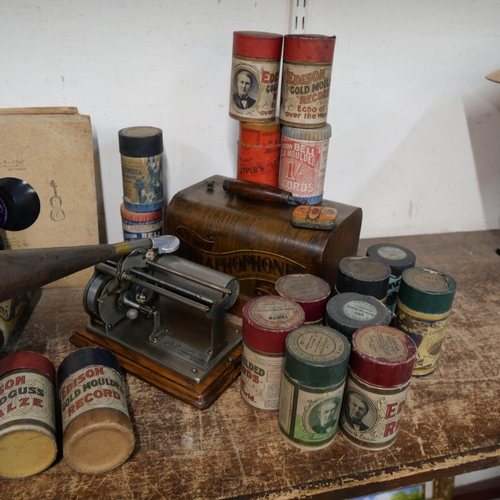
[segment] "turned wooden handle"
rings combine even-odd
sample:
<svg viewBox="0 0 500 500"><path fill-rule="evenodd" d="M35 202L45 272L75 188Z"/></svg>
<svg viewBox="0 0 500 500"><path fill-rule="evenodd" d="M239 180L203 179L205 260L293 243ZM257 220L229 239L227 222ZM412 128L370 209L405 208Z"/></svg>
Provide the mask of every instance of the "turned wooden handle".
<svg viewBox="0 0 500 500"><path fill-rule="evenodd" d="M225 179L223 183L223 189L228 192L245 198L252 199L257 201L278 203L289 204L291 200L291 193L272 186L254 182L231 179Z"/></svg>

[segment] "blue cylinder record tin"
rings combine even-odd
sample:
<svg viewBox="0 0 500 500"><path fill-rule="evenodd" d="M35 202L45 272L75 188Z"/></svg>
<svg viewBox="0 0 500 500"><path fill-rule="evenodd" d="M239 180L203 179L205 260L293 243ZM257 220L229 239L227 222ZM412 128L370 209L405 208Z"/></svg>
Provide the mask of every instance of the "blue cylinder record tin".
<svg viewBox="0 0 500 500"><path fill-rule="evenodd" d="M121 369L117 358L114 353L109 350L101 348L88 347L80 349L67 356L58 368L57 375L59 385L72 374L81 369L91 365L104 365L114 370L122 377Z"/></svg>

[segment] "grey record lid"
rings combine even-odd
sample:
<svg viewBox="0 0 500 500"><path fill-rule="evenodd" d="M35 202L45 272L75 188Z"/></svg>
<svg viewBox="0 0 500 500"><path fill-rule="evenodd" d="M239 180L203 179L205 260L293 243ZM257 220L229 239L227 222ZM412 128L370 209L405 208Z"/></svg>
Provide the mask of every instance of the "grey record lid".
<svg viewBox="0 0 500 500"><path fill-rule="evenodd" d="M381 261L389 266L393 275L400 276L405 269L416 266L416 256L411 250L403 246L397 244L381 242L370 246L367 250L366 255Z"/></svg>
<svg viewBox="0 0 500 500"><path fill-rule="evenodd" d="M351 292L337 294L329 300L326 307L325 320L327 325L339 331L350 338L356 330L365 326L378 325L389 325L393 316L387 307L374 297Z"/></svg>

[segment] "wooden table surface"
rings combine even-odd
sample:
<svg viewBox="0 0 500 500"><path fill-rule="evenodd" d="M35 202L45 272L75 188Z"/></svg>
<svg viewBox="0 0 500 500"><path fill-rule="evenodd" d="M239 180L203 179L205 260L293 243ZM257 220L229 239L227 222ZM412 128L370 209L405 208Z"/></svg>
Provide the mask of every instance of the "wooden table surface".
<svg viewBox="0 0 500 500"><path fill-rule="evenodd" d="M362 255L370 244L382 241L399 243L413 250L417 257L417 265L432 267L452 275L457 280L457 292L437 371L426 378L413 378L397 440L389 449L377 452L362 450L351 445L339 432L331 445L323 450L303 452L285 443L278 432L277 412L258 411L242 403L237 380L208 410L200 411L166 394L131 374L125 374L129 390L128 402L137 442L133 455L122 467L101 475L84 475L74 472L61 457L44 473L21 480L0 480L0 499L144 499L251 498L284 499L311 497L343 499L500 465L500 256L495 253L500 246L500 231L479 232L361 240L358 254ZM67 341L71 333L87 323L87 316L82 306L83 289L48 289L37 293L3 355L22 350L33 350L47 355L57 368L65 356L77 349Z"/></svg>

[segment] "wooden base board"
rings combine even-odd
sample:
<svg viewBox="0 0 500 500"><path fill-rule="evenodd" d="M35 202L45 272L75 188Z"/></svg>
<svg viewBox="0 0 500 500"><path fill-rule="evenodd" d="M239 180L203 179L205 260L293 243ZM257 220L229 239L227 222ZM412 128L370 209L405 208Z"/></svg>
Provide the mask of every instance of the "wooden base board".
<svg viewBox="0 0 500 500"><path fill-rule="evenodd" d="M85 347L92 346L101 347L111 350L118 358L123 369L137 376L173 396L201 410L208 408L233 382L240 374L242 348L241 344L232 351L227 359L215 368L205 379L198 383L186 380L175 373L133 352L128 351L112 340L100 336L83 328L73 333L70 337L70 342L77 347Z"/></svg>

